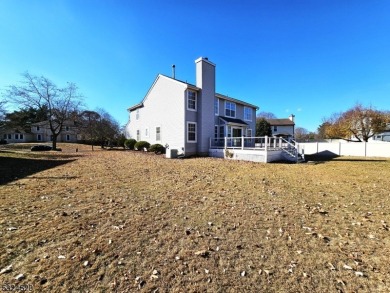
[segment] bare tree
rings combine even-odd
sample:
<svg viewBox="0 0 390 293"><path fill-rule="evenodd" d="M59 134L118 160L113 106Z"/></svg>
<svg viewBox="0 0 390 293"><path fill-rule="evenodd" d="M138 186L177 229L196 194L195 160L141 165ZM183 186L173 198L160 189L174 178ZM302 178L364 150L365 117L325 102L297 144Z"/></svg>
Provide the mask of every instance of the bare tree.
<svg viewBox="0 0 390 293"><path fill-rule="evenodd" d="M86 110L81 113L79 118L80 126L80 132L86 139L90 141L92 149L92 152L94 149L94 141L97 140L98 125L100 118L100 114L94 111L88 110Z"/></svg>
<svg viewBox="0 0 390 293"><path fill-rule="evenodd" d="M27 72L22 75L24 79L20 85L11 85L6 92L6 95L9 100L20 106L31 107L41 110L47 107L48 123L52 137L52 145L53 149L57 149L57 138L61 132L64 122L69 119L73 119L75 114L81 103L81 96L78 94L77 87L74 83L67 83L67 86L60 88L47 78L42 76L40 77L32 75Z"/></svg>
<svg viewBox="0 0 390 293"><path fill-rule="evenodd" d="M271 112L267 112L263 111L261 113L260 111L257 115L257 118L274 119L276 119L277 118L275 114Z"/></svg>
<svg viewBox="0 0 390 293"><path fill-rule="evenodd" d="M296 140L306 140L308 136L309 131L305 128L301 127L297 127L296 129L295 127L295 131L294 135Z"/></svg>

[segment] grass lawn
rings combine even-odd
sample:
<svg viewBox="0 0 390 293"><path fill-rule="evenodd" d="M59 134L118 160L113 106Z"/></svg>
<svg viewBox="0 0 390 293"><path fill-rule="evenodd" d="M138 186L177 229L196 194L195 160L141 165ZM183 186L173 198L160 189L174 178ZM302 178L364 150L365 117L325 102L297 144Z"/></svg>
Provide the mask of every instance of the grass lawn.
<svg viewBox="0 0 390 293"><path fill-rule="evenodd" d="M390 160L341 157L330 161L299 164L268 164L201 158L169 160L154 154L115 150L106 151L96 148L93 153L88 146L59 143L64 152L29 152L30 145L0 147L0 271L0 285L32 285L34 292L313 292L390 292Z"/></svg>

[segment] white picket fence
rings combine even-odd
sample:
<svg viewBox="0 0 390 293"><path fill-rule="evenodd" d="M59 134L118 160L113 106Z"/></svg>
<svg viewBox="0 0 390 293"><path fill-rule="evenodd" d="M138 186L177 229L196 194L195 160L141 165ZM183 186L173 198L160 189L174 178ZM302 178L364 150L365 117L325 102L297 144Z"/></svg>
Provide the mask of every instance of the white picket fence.
<svg viewBox="0 0 390 293"><path fill-rule="evenodd" d="M369 157L383 157L390 158L390 142L375 141L365 142L311 142L297 143L298 152L307 155L317 154L320 155L329 155L346 156Z"/></svg>

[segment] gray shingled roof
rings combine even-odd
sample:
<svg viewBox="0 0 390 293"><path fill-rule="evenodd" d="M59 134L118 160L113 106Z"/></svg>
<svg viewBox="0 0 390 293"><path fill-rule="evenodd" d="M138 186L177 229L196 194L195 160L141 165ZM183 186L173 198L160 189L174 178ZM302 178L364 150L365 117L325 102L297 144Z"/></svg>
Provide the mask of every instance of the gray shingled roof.
<svg viewBox="0 0 390 293"><path fill-rule="evenodd" d="M283 119L266 119L268 123L270 123L271 126L291 126L295 125L295 123L289 119L287 118Z"/></svg>

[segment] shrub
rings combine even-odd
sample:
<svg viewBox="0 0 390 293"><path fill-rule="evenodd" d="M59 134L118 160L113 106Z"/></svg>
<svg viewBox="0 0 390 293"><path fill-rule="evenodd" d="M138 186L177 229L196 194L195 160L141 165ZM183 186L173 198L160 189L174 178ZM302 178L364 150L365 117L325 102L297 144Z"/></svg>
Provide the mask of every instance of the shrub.
<svg viewBox="0 0 390 293"><path fill-rule="evenodd" d="M125 148L132 150L134 149L135 145L138 142L134 139L127 139L124 144Z"/></svg>
<svg viewBox="0 0 390 293"><path fill-rule="evenodd" d="M160 144L154 144L150 146L149 151L152 152L156 153L157 154L165 154L165 147Z"/></svg>
<svg viewBox="0 0 390 293"><path fill-rule="evenodd" d="M125 137L122 133L120 136L116 138L116 145L117 147L121 147L125 148L125 144L124 146L126 139Z"/></svg>
<svg viewBox="0 0 390 293"><path fill-rule="evenodd" d="M146 141L139 141L134 145L134 149L141 151L142 151L146 148L147 151L150 147L150 143L149 143Z"/></svg>

